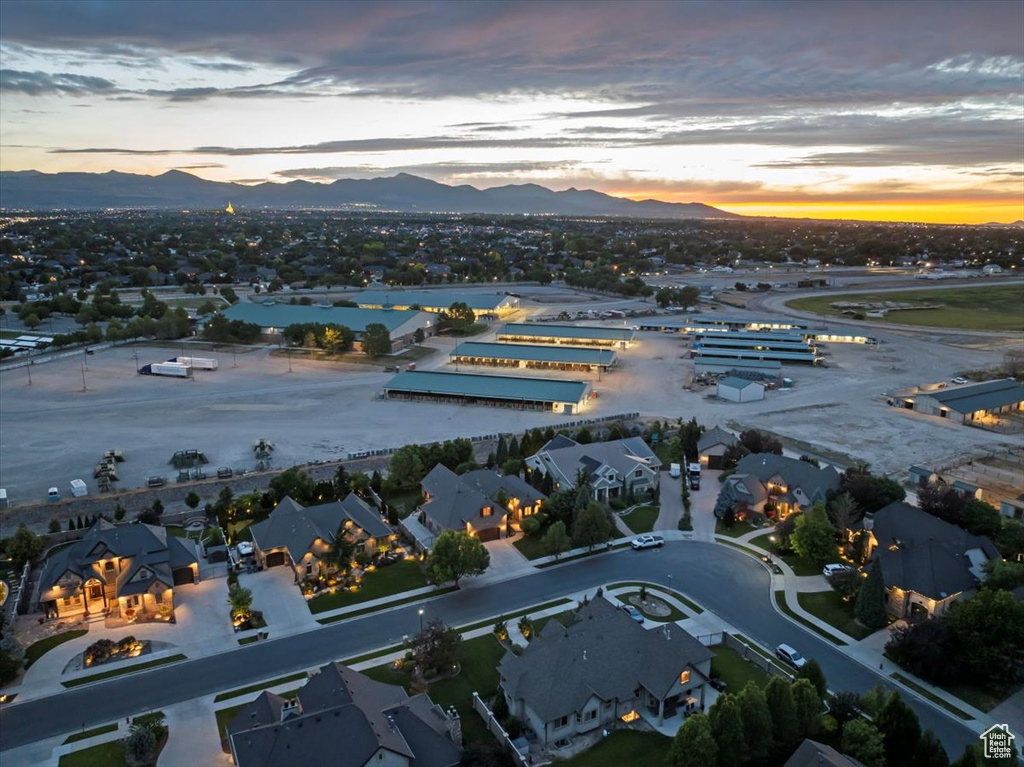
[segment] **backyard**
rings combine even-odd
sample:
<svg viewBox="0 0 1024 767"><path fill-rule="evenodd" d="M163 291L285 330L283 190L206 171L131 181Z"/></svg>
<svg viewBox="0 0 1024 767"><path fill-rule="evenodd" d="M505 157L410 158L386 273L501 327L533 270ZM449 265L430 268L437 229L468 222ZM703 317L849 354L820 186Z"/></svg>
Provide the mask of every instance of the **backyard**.
<svg viewBox="0 0 1024 767"><path fill-rule="evenodd" d="M561 767L620 767L624 765L661 765L666 762L672 741L669 737L653 732L644 732L629 730L620 730L612 733L591 748L572 758L558 763Z"/></svg>
<svg viewBox="0 0 1024 767"><path fill-rule="evenodd" d="M362 577L362 583L357 591L341 590L317 595L307 602L310 612L315 614L378 599L411 590L422 588L429 584L419 564L414 560L403 560L388 566L365 573Z"/></svg>
<svg viewBox="0 0 1024 767"><path fill-rule="evenodd" d="M748 682L752 681L760 687L764 686L769 678L768 674L752 663L746 660L735 650L724 645L717 645L711 648L716 653L711 664L712 675L721 678L726 684L726 690L732 693L739 693Z"/></svg>

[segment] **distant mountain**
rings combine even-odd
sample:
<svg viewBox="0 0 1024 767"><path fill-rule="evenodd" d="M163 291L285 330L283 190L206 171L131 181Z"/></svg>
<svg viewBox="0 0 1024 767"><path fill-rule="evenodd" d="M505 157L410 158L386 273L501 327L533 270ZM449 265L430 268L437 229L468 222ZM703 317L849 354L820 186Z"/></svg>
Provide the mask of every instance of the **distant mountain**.
<svg viewBox="0 0 1024 767"><path fill-rule="evenodd" d="M372 209L406 212L524 214L667 218L742 218L738 216L701 203L672 203L655 200L632 201L589 190L571 189L557 192L535 184L509 185L482 190L468 185L451 186L404 173L391 177L368 179L342 179L329 183L313 183L299 180L281 184L265 183L252 186L205 180L182 171L170 170L156 177L111 171L106 173L65 173L47 174L36 171L0 171L0 208L45 210L60 209L144 208L163 209L220 209L230 201L236 209L294 209L307 208Z"/></svg>

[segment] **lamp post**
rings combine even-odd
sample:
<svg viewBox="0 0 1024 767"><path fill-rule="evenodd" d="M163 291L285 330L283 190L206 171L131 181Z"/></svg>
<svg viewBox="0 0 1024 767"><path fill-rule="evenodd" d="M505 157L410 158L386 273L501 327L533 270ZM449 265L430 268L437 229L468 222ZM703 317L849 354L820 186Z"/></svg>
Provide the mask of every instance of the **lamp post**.
<svg viewBox="0 0 1024 767"><path fill-rule="evenodd" d="M420 608L418 611L420 628L420 633L424 632L423 631L424 609Z"/></svg>
<svg viewBox="0 0 1024 767"><path fill-rule="evenodd" d="M769 553L769 564L773 564L772 558L775 553L776 539L776 535L770 535L769 539L771 546Z"/></svg>

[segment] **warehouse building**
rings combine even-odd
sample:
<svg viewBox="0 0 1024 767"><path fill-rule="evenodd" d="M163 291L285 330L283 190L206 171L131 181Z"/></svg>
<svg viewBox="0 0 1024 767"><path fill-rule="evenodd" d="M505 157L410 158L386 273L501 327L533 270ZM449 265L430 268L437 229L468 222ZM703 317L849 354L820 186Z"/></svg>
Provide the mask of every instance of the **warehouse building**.
<svg viewBox="0 0 1024 767"><path fill-rule="evenodd" d="M389 399L444 402L459 404L477 404L570 414L579 413L584 409L592 393L590 382L581 381L547 380L534 378L431 371L403 371L392 378L383 388L383 395Z"/></svg>
<svg viewBox="0 0 1024 767"><path fill-rule="evenodd" d="M714 326L726 328L730 330L748 330L752 331L771 330L804 330L810 328L807 323L787 318L771 317L739 316L700 315L688 318L693 325L710 327Z"/></svg>
<svg viewBox="0 0 1024 767"><path fill-rule="evenodd" d="M357 348L368 325L381 323L389 330L393 346L403 346L412 343L417 330L422 330L425 337L433 336L436 328L436 318L424 312L408 310L378 310L326 305L301 305L281 303L269 299L261 302L239 302L224 310L223 315L230 320L238 320L258 325L264 337L272 341L280 340L285 328L297 324L335 324L347 327L354 332Z"/></svg>
<svg viewBox="0 0 1024 767"><path fill-rule="evenodd" d="M824 361L813 351L779 351L746 349L704 348L691 349L691 357L702 361L713 360L773 360L785 364L803 364L818 365Z"/></svg>
<svg viewBox="0 0 1024 767"><path fill-rule="evenodd" d="M507 316L519 308L519 298L503 293L495 293L441 290L394 290L390 291L365 291L346 297L363 309L382 309L409 310L415 307L424 311L435 313L447 311L453 303L465 303L478 317L495 318Z"/></svg>
<svg viewBox="0 0 1024 767"><path fill-rule="evenodd" d="M765 384L745 378L733 376L727 376L719 381L717 385L717 396L722 399L739 403L763 400L765 396Z"/></svg>
<svg viewBox="0 0 1024 767"><path fill-rule="evenodd" d="M962 423L991 424L1006 419L1016 419L1021 426L1021 413L1024 409L1024 385L1010 378L951 388L943 388L899 397L898 401L904 408Z"/></svg>
<svg viewBox="0 0 1024 767"><path fill-rule="evenodd" d="M802 340L779 340L765 339L751 340L730 338L731 334L724 334L720 335L708 335L694 342L693 349L712 349L716 348L731 349L770 350L779 351L802 352L813 352L815 347Z"/></svg>
<svg viewBox="0 0 1024 767"><path fill-rule="evenodd" d="M616 351L610 349L499 343L465 342L457 345L450 355L450 361L455 364L480 365L499 367L545 369L580 372L591 372L606 371L617 363Z"/></svg>
<svg viewBox="0 0 1024 767"><path fill-rule="evenodd" d="M635 330L631 327L603 327L531 323L506 323L498 333L497 337L499 341L518 343L579 346L595 346L609 348L619 347L626 348L633 345L635 341Z"/></svg>
<svg viewBox="0 0 1024 767"><path fill-rule="evenodd" d="M691 335L699 339L706 338L710 339L725 338L739 340L768 341L780 341L798 343L807 343L808 338L812 338L813 334L805 331L729 331L724 333L717 329L710 329L704 326L691 330Z"/></svg>

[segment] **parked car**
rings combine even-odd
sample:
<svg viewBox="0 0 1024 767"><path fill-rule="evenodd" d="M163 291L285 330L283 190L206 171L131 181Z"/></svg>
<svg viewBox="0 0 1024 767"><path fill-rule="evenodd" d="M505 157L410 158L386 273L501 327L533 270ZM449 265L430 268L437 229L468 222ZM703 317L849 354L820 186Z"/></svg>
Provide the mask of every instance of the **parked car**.
<svg viewBox="0 0 1024 767"><path fill-rule="evenodd" d="M650 534L646 534L636 537L631 543L633 550L640 550L650 548L659 548L664 544L665 540L662 536Z"/></svg>
<svg viewBox="0 0 1024 767"><path fill-rule="evenodd" d="M777 657L794 668L799 669L806 665L806 659L796 650L790 646L785 644L780 644L775 651Z"/></svg>
<svg viewBox="0 0 1024 767"><path fill-rule="evenodd" d="M822 574L826 577L832 577L838 573L847 571L852 569L850 566L839 563L833 563L831 564L827 564L823 569Z"/></svg>
<svg viewBox="0 0 1024 767"><path fill-rule="evenodd" d="M640 613L638 609L630 605L623 604L619 607L630 616L635 621L642 625L645 621L644 616Z"/></svg>
<svg viewBox="0 0 1024 767"><path fill-rule="evenodd" d="M47 501L59 501L61 497L59 491L57 487L50 487L47 492Z"/></svg>
<svg viewBox="0 0 1024 767"><path fill-rule="evenodd" d="M954 384L961 385L969 383L968 379L959 376L954 378L950 380Z"/></svg>

